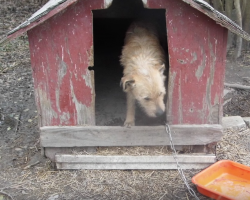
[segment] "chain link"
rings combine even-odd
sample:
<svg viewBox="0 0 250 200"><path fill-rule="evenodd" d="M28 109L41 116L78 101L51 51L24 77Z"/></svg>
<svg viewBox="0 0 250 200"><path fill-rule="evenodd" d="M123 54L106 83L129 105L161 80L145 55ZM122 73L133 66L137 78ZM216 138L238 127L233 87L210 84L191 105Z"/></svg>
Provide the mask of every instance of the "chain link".
<svg viewBox="0 0 250 200"><path fill-rule="evenodd" d="M176 162L177 166L177 169L181 178L185 184L188 190L192 197L193 196L196 200L200 200L197 196L193 189L190 187L187 181L183 171L181 167L178 162L177 155L177 153L174 146L172 139L171 130L169 125L167 123L166 125L166 132L168 133L170 141L171 149L172 149L172 153L173 157Z"/></svg>

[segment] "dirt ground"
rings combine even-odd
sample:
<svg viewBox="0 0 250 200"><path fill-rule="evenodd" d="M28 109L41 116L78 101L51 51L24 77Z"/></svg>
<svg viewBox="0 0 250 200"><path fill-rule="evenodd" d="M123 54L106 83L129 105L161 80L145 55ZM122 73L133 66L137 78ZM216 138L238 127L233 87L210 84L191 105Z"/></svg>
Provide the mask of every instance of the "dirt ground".
<svg viewBox="0 0 250 200"><path fill-rule="evenodd" d="M46 200L87 199L193 199L186 189L176 170L162 170L156 171L148 170L144 171L136 170L120 171L122 170L111 171L89 170L72 170L56 171L49 160L41 156L39 141L39 130L37 122L37 113L35 104L33 84L27 37L28 36L24 35L12 41L4 46L0 46L0 170L0 200L12 199L23 200L27 200L42 199ZM222 140L217 146L217 160L228 159L250 166L250 129L244 130L228 130ZM10 1L0 0L0 38L7 32L22 22L38 9L42 4L37 1ZM229 92L225 97L224 114L229 116L231 115L250 116L250 92L246 90L242 90L226 88ZM243 77L250 77L250 52L243 52L243 55L236 62L232 62L229 53L226 69L226 82L250 85L248 81ZM201 170L185 170L186 177L191 186L196 192L200 199L209 199L198 193L191 181L191 177ZM118 119L118 124L122 121ZM100 123L105 123L100 120Z"/></svg>

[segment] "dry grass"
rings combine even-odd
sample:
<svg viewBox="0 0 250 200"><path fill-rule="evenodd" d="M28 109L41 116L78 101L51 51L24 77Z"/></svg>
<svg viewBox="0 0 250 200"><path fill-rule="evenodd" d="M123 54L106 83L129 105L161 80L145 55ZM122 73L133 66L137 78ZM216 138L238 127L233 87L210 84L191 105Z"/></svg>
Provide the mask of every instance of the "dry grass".
<svg viewBox="0 0 250 200"><path fill-rule="evenodd" d="M98 155L102 155L106 156L111 155L129 155L133 156L152 155L167 155L171 154L171 152L167 146L154 146L150 147L98 147L96 152L92 153L91 154ZM91 153L85 151L74 151L73 149L72 153L76 155L87 155Z"/></svg>
<svg viewBox="0 0 250 200"><path fill-rule="evenodd" d="M245 165L250 166L250 129L248 129L243 131L239 132L232 130L230 130L226 131L224 136L221 141L217 144L216 155L218 160L226 159L241 163Z"/></svg>
<svg viewBox="0 0 250 200"><path fill-rule="evenodd" d="M158 170L156 171L150 170L74 170L55 171L51 168L49 160L47 162L39 166L25 170L17 169L13 168L6 170L0 172L0 190L10 194L17 199L47 199L50 197L58 197L58 199L184 199L192 199L185 187L176 170ZM250 129L239 132L230 130L226 131L224 136L217 146L217 156L218 160L224 159L228 159L250 166ZM106 148L100 148L96 154L101 155L121 154L130 155L147 155L154 152L157 155L170 154L166 147L150 148L133 147L133 148L114 147L110 149ZM195 186L190 183L192 177L201 170L185 170L185 174L193 189ZM199 194L198 194L200 199L209 199Z"/></svg>
<svg viewBox="0 0 250 200"><path fill-rule="evenodd" d="M49 160L47 160L24 170L24 166L20 165L9 167L0 170L0 199L10 199L3 193L10 194L15 200L32 200L37 199L41 200L54 199L74 200L87 199L146 199L170 199L187 200L192 198L186 189L176 170L135 170L102 170L72 170L56 171L52 168ZM4 77L4 85L6 91L13 86L13 81L20 73L15 73L14 69L17 68L25 69L30 67L27 37L25 36L13 41L6 46L0 48L0 78ZM250 166L250 129L239 132L230 130L226 132L222 140L217 146L217 160L228 159ZM22 21L31 15L38 6L34 1L30 1L28 8L25 3L19 6L13 5L13 2L19 3L20 1L6 1L0 0L0 3L5 3L0 9L0 15L1 19L0 26L0 37L8 30L13 28ZM168 155L171 153L166 147L133 147L129 148L121 147L106 148L102 147L95 153L98 155ZM11 141L0 147L0 151L2 158L0 156L0 162L2 162L5 155L2 152L12 159L16 158L13 153L16 146L27 145L22 143L20 139L30 136L35 136L31 129L35 129L34 126L22 121L24 128L16 133L20 134L16 137L4 138L11 133L7 132L1 140ZM185 170L185 174L187 179L193 188L196 187L190 183L192 177L201 170ZM209 199L205 197L197 193L200 199ZM76 154L88 154L85 152L72 152ZM27 159L23 157L24 160L30 159L30 154ZM10 105L6 111L9 112ZM6 86L6 81L10 82ZM33 115L26 119L31 119ZM30 70L27 76L31 74ZM39 138L34 138L35 141Z"/></svg>
<svg viewBox="0 0 250 200"><path fill-rule="evenodd" d="M9 170L0 173L1 178L5 183L5 187L4 191L7 191L12 194L19 196L21 192L24 199L46 199L51 196L56 194L59 195L60 199L161 199L187 199L186 194L187 192L176 170L160 171L122 171L118 170L114 171L85 170L71 171L52 171L48 169L40 168L36 168L33 170L29 170L23 171L21 176L17 179L18 175L15 170ZM190 180L192 175L198 171L187 171L187 179ZM7 184L7 182L11 182L11 184Z"/></svg>

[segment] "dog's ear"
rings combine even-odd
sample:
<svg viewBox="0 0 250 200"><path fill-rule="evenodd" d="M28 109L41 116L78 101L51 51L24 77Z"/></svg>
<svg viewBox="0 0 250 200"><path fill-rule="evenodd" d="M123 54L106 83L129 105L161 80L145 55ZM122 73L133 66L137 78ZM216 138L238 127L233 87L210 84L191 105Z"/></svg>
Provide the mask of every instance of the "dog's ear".
<svg viewBox="0 0 250 200"><path fill-rule="evenodd" d="M126 77L122 77L120 84L123 88L123 91L126 92L134 88L135 86L135 81L132 76L124 76Z"/></svg>
<svg viewBox="0 0 250 200"><path fill-rule="evenodd" d="M164 63L162 64L158 63L160 64L156 64L155 67L156 71L157 69L162 75L164 72L165 68L165 64Z"/></svg>
<svg viewBox="0 0 250 200"><path fill-rule="evenodd" d="M159 70L161 74L163 74L165 69L165 64L161 64L163 65L160 65Z"/></svg>

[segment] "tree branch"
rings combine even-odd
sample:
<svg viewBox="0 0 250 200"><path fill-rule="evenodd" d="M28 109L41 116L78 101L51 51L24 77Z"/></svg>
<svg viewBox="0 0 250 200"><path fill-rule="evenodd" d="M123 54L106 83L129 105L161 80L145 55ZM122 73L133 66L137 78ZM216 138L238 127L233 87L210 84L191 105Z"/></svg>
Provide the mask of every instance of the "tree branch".
<svg viewBox="0 0 250 200"><path fill-rule="evenodd" d="M241 9L240 0L234 0L234 4L236 9L236 21L239 26L242 27L242 20ZM234 54L234 58L235 60L241 55L242 43L242 38L239 36L237 36L236 47Z"/></svg>
<svg viewBox="0 0 250 200"><path fill-rule="evenodd" d="M224 83L224 86L228 86L227 87L239 89L250 90L250 86L248 86L237 84Z"/></svg>

